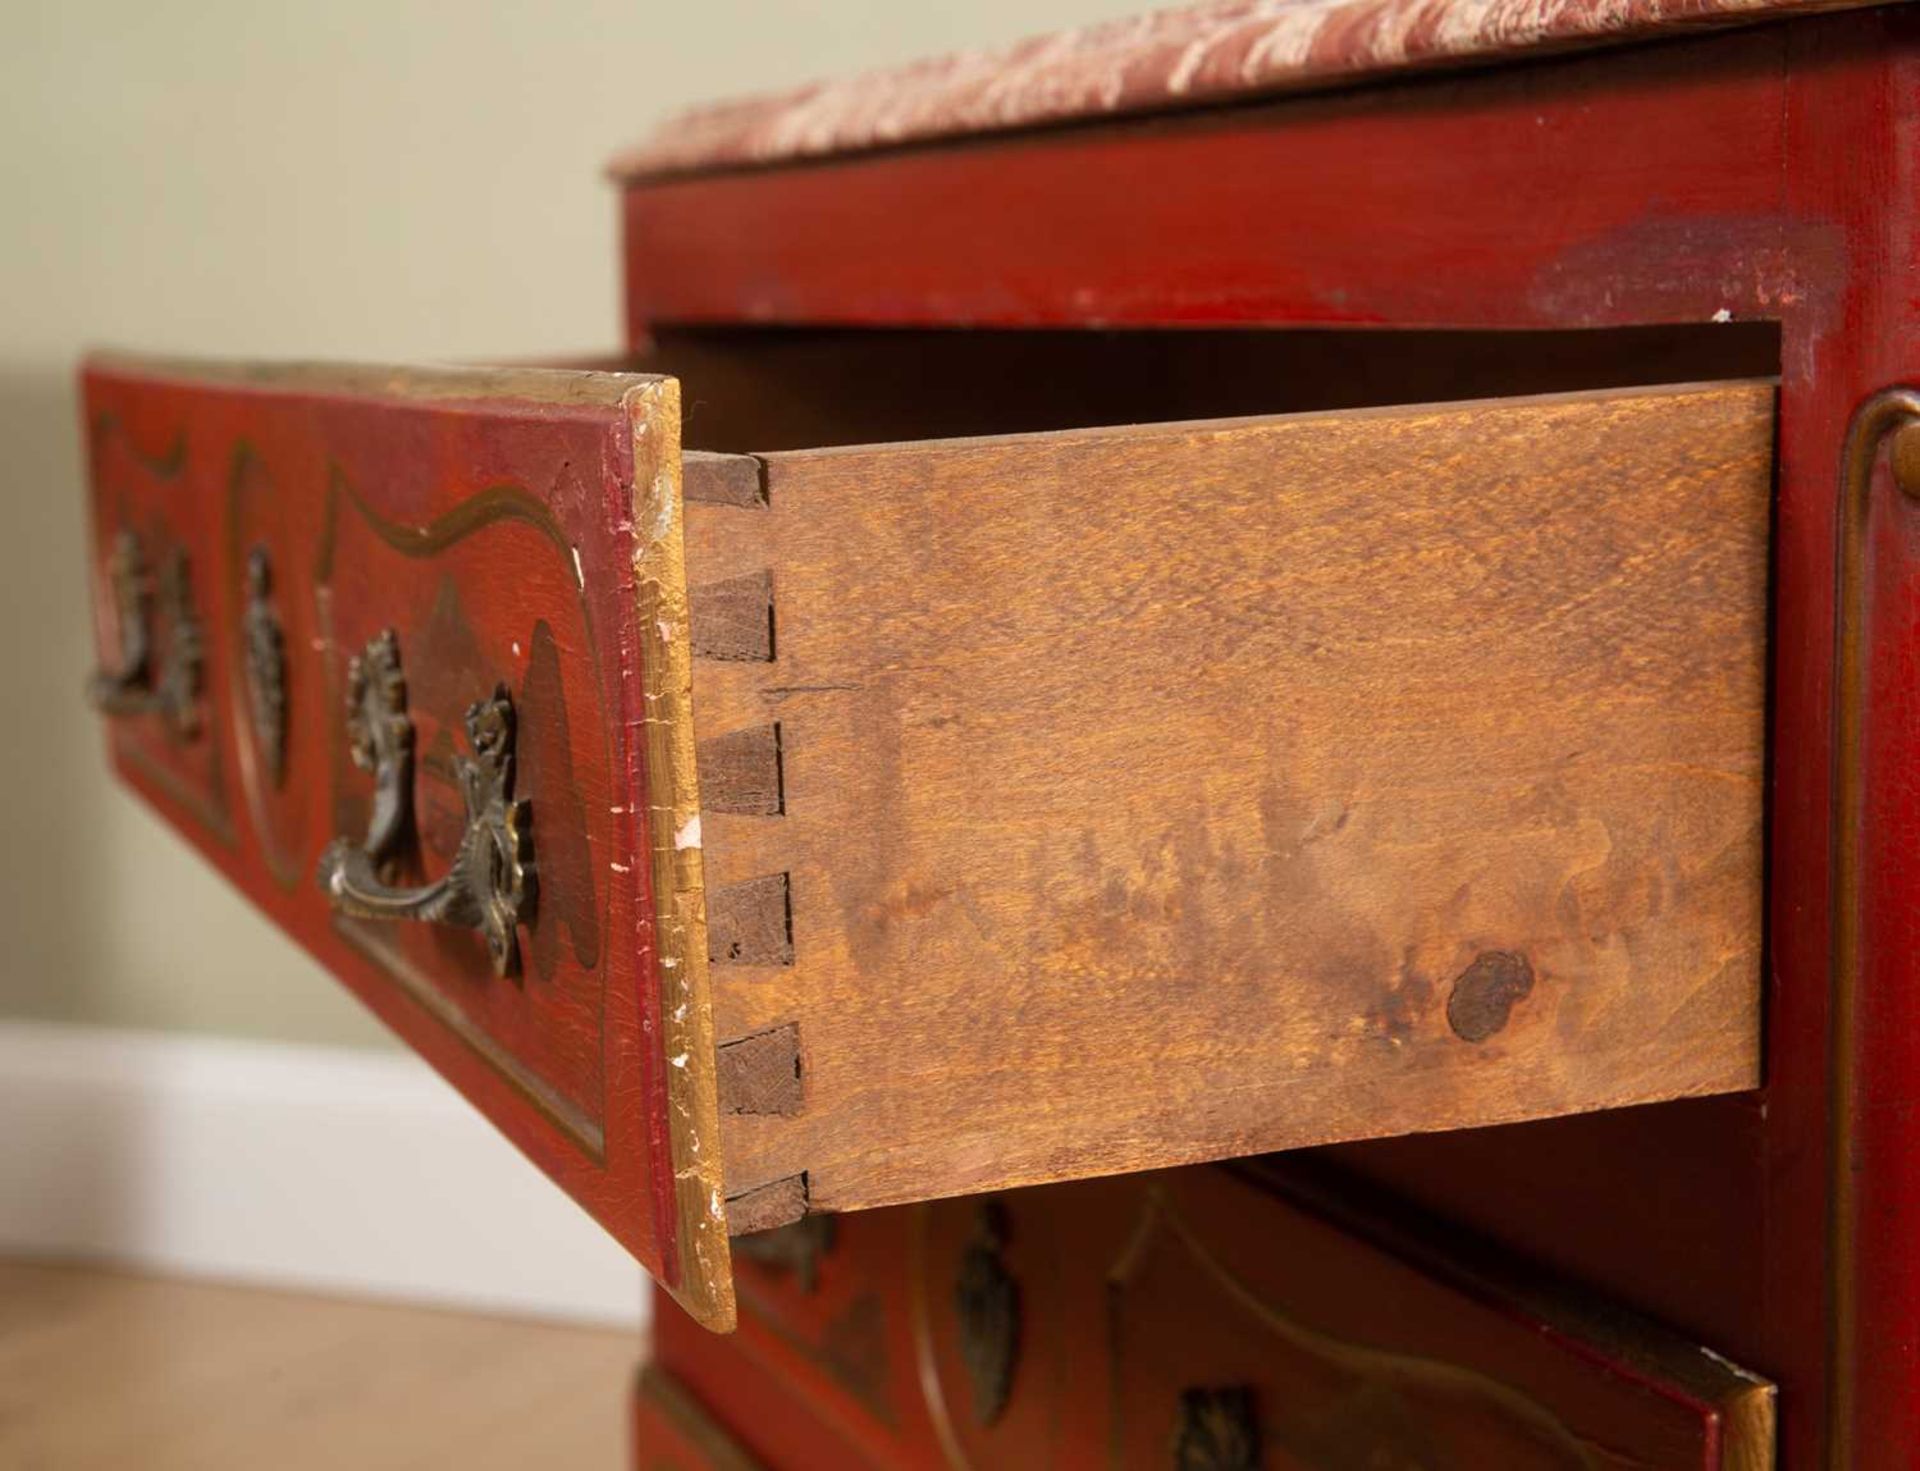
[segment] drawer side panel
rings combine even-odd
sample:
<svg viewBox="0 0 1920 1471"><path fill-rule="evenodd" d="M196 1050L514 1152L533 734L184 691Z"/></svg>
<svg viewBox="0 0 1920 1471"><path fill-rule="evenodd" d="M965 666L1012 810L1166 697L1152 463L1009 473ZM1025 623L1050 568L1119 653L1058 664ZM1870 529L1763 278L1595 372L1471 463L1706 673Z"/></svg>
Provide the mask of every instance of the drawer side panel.
<svg viewBox="0 0 1920 1471"><path fill-rule="evenodd" d="M806 1105L792 1116L724 1115L731 1189L804 1172L813 1208L848 1208L1330 1142L1492 1124L1757 1085L1766 619L1773 390L1759 383L770 455L765 509L694 507L689 559L697 580L770 573L774 659L761 665L696 660L696 720L703 740L778 723L782 814L707 814L707 877L715 889L783 875L792 941L780 964L715 964L712 975L722 1038L798 1021Z"/></svg>

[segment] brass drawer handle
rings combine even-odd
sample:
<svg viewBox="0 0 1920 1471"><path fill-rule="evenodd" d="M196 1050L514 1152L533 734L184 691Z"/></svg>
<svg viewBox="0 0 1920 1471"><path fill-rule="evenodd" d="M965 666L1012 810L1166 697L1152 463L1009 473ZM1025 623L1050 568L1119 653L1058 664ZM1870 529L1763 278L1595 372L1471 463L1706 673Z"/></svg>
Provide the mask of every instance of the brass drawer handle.
<svg viewBox="0 0 1920 1471"><path fill-rule="evenodd" d="M88 683L88 698L99 712L117 716L159 714L181 738L195 736L200 728L200 698L205 656L203 628L192 608L186 553L176 548L166 562L156 591L139 535L124 529L116 537L108 571L114 594L121 660L119 668L97 670ZM158 648L153 624L157 610L165 632L164 648Z"/></svg>
<svg viewBox="0 0 1920 1471"><path fill-rule="evenodd" d="M375 636L348 666L347 725L352 761L375 776L375 796L365 839L357 844L344 837L335 839L322 856L317 877L337 913L363 919L424 921L478 930L484 933L495 975L519 974L518 925L532 921L537 891L528 799L514 797L515 712L507 685L500 683L492 696L468 707L465 725L473 755L453 758L468 820L449 872L419 888L395 888L384 880L413 835L414 735L396 635L390 628Z"/></svg>

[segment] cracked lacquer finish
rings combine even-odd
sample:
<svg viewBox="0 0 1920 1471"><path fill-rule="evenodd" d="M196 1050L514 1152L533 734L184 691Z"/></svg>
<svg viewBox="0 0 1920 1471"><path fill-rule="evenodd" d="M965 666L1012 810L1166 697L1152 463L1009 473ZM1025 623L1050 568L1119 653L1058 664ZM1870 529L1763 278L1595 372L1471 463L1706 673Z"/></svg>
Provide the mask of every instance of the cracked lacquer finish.
<svg viewBox="0 0 1920 1471"><path fill-rule="evenodd" d="M1391 72L1648 38L1705 26L1747 23L1813 11L1846 8L1851 0L1227 0L1037 37L1008 47L960 53L775 95L705 106L678 116L612 165L614 174L628 177L777 162L952 137L1309 89Z"/></svg>

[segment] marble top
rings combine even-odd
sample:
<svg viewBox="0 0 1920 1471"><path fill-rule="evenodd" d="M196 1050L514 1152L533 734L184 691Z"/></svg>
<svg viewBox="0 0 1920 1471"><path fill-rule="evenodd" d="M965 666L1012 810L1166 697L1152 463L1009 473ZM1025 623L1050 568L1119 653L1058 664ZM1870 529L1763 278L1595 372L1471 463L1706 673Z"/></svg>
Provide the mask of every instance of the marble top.
<svg viewBox="0 0 1920 1471"><path fill-rule="evenodd" d="M1395 71L1506 58L1525 52L1575 49L1685 31L1872 4L1876 0L1217 0L1025 40L1007 47L960 53L784 92L704 106L672 118L610 166L617 179L777 163L915 142L1304 90Z"/></svg>

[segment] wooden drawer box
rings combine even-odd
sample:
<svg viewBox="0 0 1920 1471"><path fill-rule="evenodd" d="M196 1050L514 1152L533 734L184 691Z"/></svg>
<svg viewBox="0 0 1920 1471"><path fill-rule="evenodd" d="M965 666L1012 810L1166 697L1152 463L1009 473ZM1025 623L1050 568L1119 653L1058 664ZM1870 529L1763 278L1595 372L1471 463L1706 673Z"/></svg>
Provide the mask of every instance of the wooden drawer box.
<svg viewBox="0 0 1920 1471"><path fill-rule="evenodd" d="M728 1236L798 1216L1328 1142L1530 1118L1752 1086L1757 1082L1765 627L1774 390L1757 381L1334 413L868 444L793 384L756 419L697 377L553 370L226 369L102 359L87 370L103 705L120 772L609 1228L705 1323L732 1322ZM873 386L911 408L912 383Z"/></svg>

